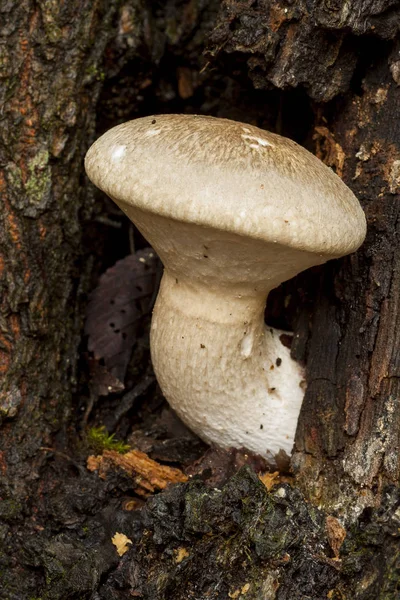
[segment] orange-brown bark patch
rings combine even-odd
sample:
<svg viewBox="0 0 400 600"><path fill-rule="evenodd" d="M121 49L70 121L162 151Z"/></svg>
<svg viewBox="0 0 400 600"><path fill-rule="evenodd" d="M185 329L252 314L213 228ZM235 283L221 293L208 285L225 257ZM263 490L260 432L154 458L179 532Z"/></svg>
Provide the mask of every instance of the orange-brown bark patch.
<svg viewBox="0 0 400 600"><path fill-rule="evenodd" d="M8 212L7 219L8 219L9 229L9 233L12 241L16 248L21 249L21 243L20 234L17 222L17 220L14 213L12 212Z"/></svg>
<svg viewBox="0 0 400 600"><path fill-rule="evenodd" d="M0 451L0 471L3 476L5 476L7 472L7 464L5 459L5 455L4 451Z"/></svg>
<svg viewBox="0 0 400 600"><path fill-rule="evenodd" d="M41 240L45 239L45 238L47 234L47 229L43 222L39 219L38 223L39 235Z"/></svg>
<svg viewBox="0 0 400 600"><path fill-rule="evenodd" d="M20 335L20 324L18 315L14 314L10 316L10 320L11 332L12 330L14 336L14 340L18 339Z"/></svg>
<svg viewBox="0 0 400 600"><path fill-rule="evenodd" d="M334 168L338 176L342 178L345 160L346 156L340 144L336 142L334 136L326 126L317 126L315 129L315 133L313 137L316 143L316 153L317 157L329 166Z"/></svg>
<svg viewBox="0 0 400 600"><path fill-rule="evenodd" d="M288 18L288 10L286 7L286 13L284 7L274 4L271 7L269 17L269 26L271 30L275 32L278 31L284 21L285 22Z"/></svg>

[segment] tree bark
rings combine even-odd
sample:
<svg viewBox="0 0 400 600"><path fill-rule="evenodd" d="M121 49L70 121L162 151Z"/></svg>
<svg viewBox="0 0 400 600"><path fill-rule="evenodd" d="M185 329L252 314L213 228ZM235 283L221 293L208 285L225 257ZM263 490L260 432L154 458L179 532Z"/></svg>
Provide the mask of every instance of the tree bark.
<svg viewBox="0 0 400 600"><path fill-rule="evenodd" d="M77 350L81 326L82 295L89 268L81 262L82 251L79 212L83 210L90 214L91 196L80 187L83 154L93 134L95 106L102 78L101 65L106 44L112 34L117 2L70 2L63 4L42 1L13 3L6 0L0 6L2 29L2 84L1 89L2 125L0 149L0 167L2 238L1 261L1 382L0 413L2 420L2 462L3 484L6 479L23 488L36 476L40 461L40 446L50 441L52 434L65 424L71 409L71 395L76 383ZM34 455L36 466L30 463Z"/></svg>
<svg viewBox="0 0 400 600"><path fill-rule="evenodd" d="M84 598L186 598L323 599L397 599L399 591L398 513L400 462L400 112L399 7L395 0L314 1L282 4L273 0L169 1L161 5L134 0L0 1L0 83L1 128L0 149L1 237L0 266L1 300L0 355L0 586L5 600ZM76 391L78 347L82 337L82 315L94 263L83 253L82 228L93 212L93 192L83 176L82 157L96 133L126 118L164 111L200 112L244 120L275 130L304 144L338 173L361 201L368 220L367 241L356 254L305 274L283 286L271 304L272 316L294 325L293 357L306 362L308 386L300 418L292 464L296 487L268 494L251 473L239 474L224 488L225 510L218 495L200 483L178 485L151 501L141 516L123 517L135 546L134 557L129 551L118 566L110 541L112 527L122 527L114 515L115 502L109 487L78 467L81 504L65 509L62 498L73 489L67 466L58 493L48 467L46 448L55 446L71 455L66 432L74 428L73 395ZM170 569L169 559L184 545L192 559ZM96 530L85 542L73 523ZM274 546L264 541L279 530L287 532ZM83 575L97 572L89 582Z"/></svg>
<svg viewBox="0 0 400 600"><path fill-rule="evenodd" d="M297 437L297 451L294 457L294 463L305 489L313 489L309 497L330 508L341 503L344 513L352 508L359 512L365 506L380 505L383 484L398 483L400 472L400 410L399 299L400 295L399 196L399 152L400 130L398 126L400 98L399 89L390 68L390 53L377 54L363 79L361 94L348 95L331 119L324 121L322 112L318 113L316 129L317 151L322 159L335 160L338 172L362 202L368 221L368 237L360 251L324 273L321 283L321 294L312 320L308 360L309 385Z"/></svg>

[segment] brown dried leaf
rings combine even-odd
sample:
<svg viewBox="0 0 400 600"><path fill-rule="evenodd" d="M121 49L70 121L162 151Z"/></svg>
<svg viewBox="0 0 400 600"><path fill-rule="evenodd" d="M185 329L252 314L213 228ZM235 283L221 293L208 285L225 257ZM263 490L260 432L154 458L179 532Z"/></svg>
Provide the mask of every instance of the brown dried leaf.
<svg viewBox="0 0 400 600"><path fill-rule="evenodd" d="M92 388L94 393L99 396L103 396L120 391L124 389L123 383L107 370L107 368L99 363L96 359L88 356L87 358L89 367L90 376L92 384Z"/></svg>
<svg viewBox="0 0 400 600"><path fill-rule="evenodd" d="M335 517L327 515L326 520L326 529L329 542L334 554L337 560L339 556L340 549L347 535L346 531Z"/></svg>
<svg viewBox="0 0 400 600"><path fill-rule="evenodd" d="M87 468L91 471L98 470L100 478L105 479L110 469L120 468L130 475L138 487L134 490L138 495L147 496L158 490L163 490L171 483L186 482L187 478L185 474L178 469L162 465L151 459L144 453L137 450L133 450L124 454L120 454L114 451L104 451L102 455L97 457L89 456L87 463Z"/></svg>
<svg viewBox="0 0 400 600"><path fill-rule="evenodd" d="M96 360L103 359L107 369L118 381L123 382L131 354L133 345L137 337L138 327L142 316L148 313L156 282L157 257L153 249L147 248L130 255L119 261L102 275L98 285L91 294L87 309L87 316L85 326L85 333L89 336L88 345L89 351L93 352Z"/></svg>
<svg viewBox="0 0 400 600"><path fill-rule="evenodd" d="M208 486L219 488L223 486L231 476L233 476L243 465L248 465L256 472L262 472L267 471L269 466L267 461L261 456L244 449L236 449L234 448L224 449L216 447L210 447L201 458L193 463L186 471L190 476L201 475Z"/></svg>
<svg viewBox="0 0 400 600"><path fill-rule="evenodd" d="M280 481L279 473L280 472L276 471L272 473L271 472L267 472L262 474L258 474L259 478L269 492L275 485L277 485Z"/></svg>

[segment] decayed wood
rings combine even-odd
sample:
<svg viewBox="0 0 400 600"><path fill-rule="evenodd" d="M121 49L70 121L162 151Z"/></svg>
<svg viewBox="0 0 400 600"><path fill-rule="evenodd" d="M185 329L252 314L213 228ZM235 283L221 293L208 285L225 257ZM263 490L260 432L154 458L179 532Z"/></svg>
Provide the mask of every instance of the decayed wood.
<svg viewBox="0 0 400 600"><path fill-rule="evenodd" d="M165 489L169 484L182 482L186 482L188 478L184 474L181 470L161 464L149 458L149 456L143 452L136 450L132 450L123 454L111 450L107 450L98 456L89 456L87 463L87 468L91 471L97 471L100 478L106 479L108 471L119 468L126 472L133 479L135 491L139 496L148 496L156 491Z"/></svg>

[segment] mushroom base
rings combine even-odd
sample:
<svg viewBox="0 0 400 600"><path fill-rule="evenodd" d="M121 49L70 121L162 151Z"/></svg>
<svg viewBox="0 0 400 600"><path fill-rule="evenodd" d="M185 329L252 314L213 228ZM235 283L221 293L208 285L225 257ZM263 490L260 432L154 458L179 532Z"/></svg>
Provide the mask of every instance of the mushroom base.
<svg viewBox="0 0 400 600"><path fill-rule="evenodd" d="M265 326L264 319L265 295L238 295L228 288L215 290L193 281L172 276L166 271L163 277L153 316L151 332L151 353L156 376L166 399L186 425L204 440L222 447L245 447L262 455L276 455L281 449L290 454L294 440L298 417L304 394L304 375L302 367L290 357L290 350L279 341L282 332Z"/></svg>

